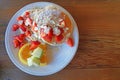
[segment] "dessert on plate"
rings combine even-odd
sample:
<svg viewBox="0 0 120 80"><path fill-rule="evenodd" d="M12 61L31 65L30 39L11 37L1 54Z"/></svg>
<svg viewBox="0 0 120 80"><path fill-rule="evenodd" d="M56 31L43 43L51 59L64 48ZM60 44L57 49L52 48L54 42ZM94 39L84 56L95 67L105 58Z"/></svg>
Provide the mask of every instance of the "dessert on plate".
<svg viewBox="0 0 120 80"><path fill-rule="evenodd" d="M27 64L29 66L33 66L46 65L47 63L47 57L46 55L47 45L54 46L58 46L65 42L71 47L75 46L74 45L74 42L71 36L73 30L73 26L71 21L68 15L63 11L55 6L51 5L41 8L39 7L37 7L30 9L27 10L17 18L17 20L15 24L13 24L12 30L15 31L19 30L20 32L20 34L15 36L13 40L14 46L16 48L20 47L18 54L20 60L23 64Z"/></svg>

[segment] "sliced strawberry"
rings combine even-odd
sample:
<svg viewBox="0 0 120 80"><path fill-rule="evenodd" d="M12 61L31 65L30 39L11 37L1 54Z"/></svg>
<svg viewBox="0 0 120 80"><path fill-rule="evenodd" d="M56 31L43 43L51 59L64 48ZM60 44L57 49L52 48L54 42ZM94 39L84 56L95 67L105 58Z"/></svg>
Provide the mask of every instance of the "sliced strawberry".
<svg viewBox="0 0 120 80"><path fill-rule="evenodd" d="M28 17L29 17L30 13L31 12L25 12L25 16Z"/></svg>
<svg viewBox="0 0 120 80"><path fill-rule="evenodd" d="M62 34L61 35L55 36L55 41L58 43L62 41L64 37Z"/></svg>
<svg viewBox="0 0 120 80"><path fill-rule="evenodd" d="M17 19L17 21L22 20L23 20L25 19L21 16L20 15Z"/></svg>
<svg viewBox="0 0 120 80"><path fill-rule="evenodd" d="M25 43L20 43L19 48L21 48L24 44Z"/></svg>
<svg viewBox="0 0 120 80"><path fill-rule="evenodd" d="M18 36L17 36L14 38L20 42L20 43L23 42L24 39Z"/></svg>
<svg viewBox="0 0 120 80"><path fill-rule="evenodd" d="M72 38L68 38L66 43L71 47L75 46L74 45L74 42Z"/></svg>
<svg viewBox="0 0 120 80"><path fill-rule="evenodd" d="M17 41L22 42L23 41L19 36L15 36L15 38Z"/></svg>
<svg viewBox="0 0 120 80"><path fill-rule="evenodd" d="M25 34L27 37L32 35L31 34L31 33L28 29L25 33Z"/></svg>
<svg viewBox="0 0 120 80"><path fill-rule="evenodd" d="M43 37L43 39L49 42L53 41L52 40L52 36L49 36L47 33L47 35Z"/></svg>
<svg viewBox="0 0 120 80"><path fill-rule="evenodd" d="M53 37L54 36L53 31L51 28L48 34L44 34L46 35L42 38L45 40L49 42L51 42Z"/></svg>
<svg viewBox="0 0 120 80"><path fill-rule="evenodd" d="M30 12L26 11L23 15L24 19L28 18L30 16Z"/></svg>
<svg viewBox="0 0 120 80"><path fill-rule="evenodd" d="M14 39L13 42L15 48L19 47L20 46L20 42L16 39Z"/></svg>
<svg viewBox="0 0 120 80"><path fill-rule="evenodd" d="M25 34L23 33L24 34L20 34L19 37L24 38L25 38Z"/></svg>
<svg viewBox="0 0 120 80"><path fill-rule="evenodd" d="M40 42L38 41L32 41L30 46L30 50L33 50L39 46Z"/></svg>
<svg viewBox="0 0 120 80"><path fill-rule="evenodd" d="M19 25L15 24L12 26L12 30L15 31L19 28Z"/></svg>
<svg viewBox="0 0 120 80"><path fill-rule="evenodd" d="M24 18L21 16L20 15L17 19L18 24L21 25L24 23Z"/></svg>
<svg viewBox="0 0 120 80"><path fill-rule="evenodd" d="M18 40L21 44L25 39L25 34L21 34L14 37L17 41Z"/></svg>
<svg viewBox="0 0 120 80"><path fill-rule="evenodd" d="M26 31L26 26L24 25L20 25L20 29L24 32Z"/></svg>
<svg viewBox="0 0 120 80"><path fill-rule="evenodd" d="M54 33L53 35L53 29L50 29L49 33L48 34L49 37L53 37Z"/></svg>

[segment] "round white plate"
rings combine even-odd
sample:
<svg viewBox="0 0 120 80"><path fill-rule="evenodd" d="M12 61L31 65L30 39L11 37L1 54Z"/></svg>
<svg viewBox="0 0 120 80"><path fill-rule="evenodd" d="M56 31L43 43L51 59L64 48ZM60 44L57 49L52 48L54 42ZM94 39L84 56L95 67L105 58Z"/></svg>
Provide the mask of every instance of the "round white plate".
<svg viewBox="0 0 120 80"><path fill-rule="evenodd" d="M34 2L36 3L32 3L25 6L18 11L17 12L12 18L9 23L6 30L5 39L5 44L7 52L11 60L18 68L24 72L25 72L32 75L40 76L44 76L53 74L61 70L67 66L73 58L77 50L79 41L79 36L78 29L76 23L70 14L70 13L65 10L65 9L58 5L53 3L47 2ZM19 61L18 54L18 49L14 48L12 41L13 41L13 36L15 36L15 35L20 33L18 32L13 32L12 29L12 25L16 23L16 18L19 16L25 11L32 8L37 7L44 7L50 5L51 5L51 4L56 6L57 7L58 7L64 11L70 18L73 24L74 28L72 36L73 36L74 42L74 47L70 47L66 44L65 43L60 46L56 47L52 47L50 46L49 45L47 54L48 56L49 62L47 66L41 67L43 66L37 67L29 67L23 64Z"/></svg>

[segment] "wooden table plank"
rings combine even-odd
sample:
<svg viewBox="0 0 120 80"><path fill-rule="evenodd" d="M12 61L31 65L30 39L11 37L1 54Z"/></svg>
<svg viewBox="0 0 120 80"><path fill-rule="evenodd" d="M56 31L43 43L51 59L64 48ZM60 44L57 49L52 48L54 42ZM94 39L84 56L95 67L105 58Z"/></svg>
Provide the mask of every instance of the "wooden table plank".
<svg viewBox="0 0 120 80"><path fill-rule="evenodd" d="M70 69L72 70L65 69L55 74L49 76L41 77L35 76L31 76L27 74L22 72L16 68L12 69L7 69L0 71L2 73L1 78L1 80L41 80L39 79L45 80L49 80L47 79L52 80L120 80L119 73L120 75L120 69L110 69L112 68L104 69Z"/></svg>

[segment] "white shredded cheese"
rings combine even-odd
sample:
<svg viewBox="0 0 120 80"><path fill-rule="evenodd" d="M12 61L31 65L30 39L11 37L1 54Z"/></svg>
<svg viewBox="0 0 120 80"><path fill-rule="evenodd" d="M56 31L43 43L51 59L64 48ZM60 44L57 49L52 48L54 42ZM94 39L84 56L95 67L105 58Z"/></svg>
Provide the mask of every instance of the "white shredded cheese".
<svg viewBox="0 0 120 80"><path fill-rule="evenodd" d="M49 27L44 27L44 31L47 35L48 34L51 28Z"/></svg>
<svg viewBox="0 0 120 80"><path fill-rule="evenodd" d="M26 26L31 25L30 19L28 17L25 22L25 24Z"/></svg>
<svg viewBox="0 0 120 80"><path fill-rule="evenodd" d="M56 28L53 28L53 34L58 35L56 36L60 35L61 32L59 28L58 30L58 27L54 27Z"/></svg>

